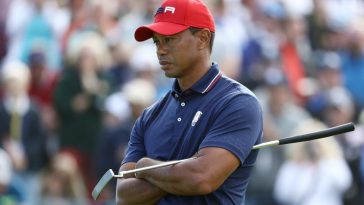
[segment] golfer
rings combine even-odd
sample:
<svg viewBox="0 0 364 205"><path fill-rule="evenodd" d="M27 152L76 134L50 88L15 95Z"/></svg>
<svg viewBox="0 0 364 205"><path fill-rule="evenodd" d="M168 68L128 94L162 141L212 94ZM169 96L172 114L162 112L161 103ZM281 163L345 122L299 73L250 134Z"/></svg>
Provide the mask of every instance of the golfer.
<svg viewBox="0 0 364 205"><path fill-rule="evenodd" d="M151 170L128 176L124 179L118 179L116 198L117 204L140 205L148 204L169 205L202 205L206 204L239 205L244 204L245 194L250 175L258 153L252 150L252 146L261 142L262 134L262 111L257 99L251 91L237 82L223 75L220 70L218 64L212 63L210 57L214 38L215 26L213 18L206 6L201 0L166 0L156 12L154 23L139 27L134 34L137 41L142 41L152 38L155 44L157 56L162 69L168 78L176 78L171 90L157 102L143 112L136 122L132 131L127 153L122 163L120 171L155 165L162 162L188 158L193 156L197 158L171 166Z"/></svg>

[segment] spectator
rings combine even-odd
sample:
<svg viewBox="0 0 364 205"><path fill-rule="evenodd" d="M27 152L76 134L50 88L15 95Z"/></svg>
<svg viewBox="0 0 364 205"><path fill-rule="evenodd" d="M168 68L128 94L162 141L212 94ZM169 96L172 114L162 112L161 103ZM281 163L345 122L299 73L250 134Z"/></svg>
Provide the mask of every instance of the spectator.
<svg viewBox="0 0 364 205"><path fill-rule="evenodd" d="M42 110L41 111L42 115L42 119L46 127L48 132L53 132L56 128L56 124L55 115L53 107L53 96L56 84L57 84L59 76L58 72L51 69L47 66L46 61L46 57L43 50L35 50L30 53L29 59L29 66L31 73L31 78L30 87L28 92L33 101L37 103Z"/></svg>
<svg viewBox="0 0 364 205"><path fill-rule="evenodd" d="M114 106L122 105L124 101L129 105L128 107L132 113L126 120L124 115L120 116L121 112L114 112L115 108L107 106L105 115L109 118L116 118L118 123L113 122L113 123L106 125L99 144L97 159L97 168L98 176L101 177L108 169L112 169L115 173L119 171L120 164L125 155L132 128L136 120L145 108L151 105L156 99L156 94L157 94L155 86L147 80L139 78L137 78L125 84L121 91L117 92L110 99L114 101L118 100L118 104L113 102ZM104 198L113 199L115 198L116 180L104 191L103 196L112 195Z"/></svg>
<svg viewBox="0 0 364 205"><path fill-rule="evenodd" d="M58 73L48 68L46 61L46 56L44 50L34 50L30 53L28 62L31 73L31 81L30 83L29 94L34 101L43 108L43 107L48 108L52 106L53 96L53 92L58 79Z"/></svg>
<svg viewBox="0 0 364 205"><path fill-rule="evenodd" d="M46 57L46 64L48 68L53 69L60 69L60 50L58 44L57 39L52 29L52 26L42 11L43 11L44 4L43 1L36 1L32 6L32 13L25 25L25 29L23 33L23 37L21 40L21 53L16 57L24 62L28 63L29 57L33 49L41 49L48 51L44 54Z"/></svg>
<svg viewBox="0 0 364 205"><path fill-rule="evenodd" d="M287 80L289 88L293 93L294 100L301 105L305 103L305 97L300 91L299 86L302 81L309 72L305 69L309 67L304 65L305 63L311 55L311 49L307 46L308 44L305 34L306 30L305 24L302 17L287 17L283 22L282 29L285 31L282 43L280 49L280 54L282 65L282 69Z"/></svg>
<svg viewBox="0 0 364 205"><path fill-rule="evenodd" d="M0 146L4 148L9 154L14 165L16 175L26 186L26 190L28 195L27 202L32 203L35 201L34 197L38 196L37 189L39 187L39 183L37 180L39 174L39 170L43 167L46 159L45 150L45 135L40 115L40 111L37 108L31 101L27 93L27 89L29 85L30 77L29 67L19 62L7 63L2 70L2 76L5 86L5 95L3 100L0 105Z"/></svg>
<svg viewBox="0 0 364 205"><path fill-rule="evenodd" d="M265 4L252 1L249 4L251 8L251 20L254 25L250 27L250 33L249 38L245 44L243 44L242 49L240 71L240 80L251 89L255 89L264 83L264 77L265 69L270 62L274 62L279 60L279 49L281 42L282 30L280 24L281 20L285 17L285 13L281 5L274 1ZM250 1L244 1L245 3Z"/></svg>
<svg viewBox="0 0 364 205"><path fill-rule="evenodd" d="M319 0L313 0L313 5L314 5L312 13L308 15L306 20L308 25L308 31L307 36L310 42L311 49L315 50L324 48L323 47L323 42L325 35L324 35L326 27L326 14L324 8L323 1Z"/></svg>
<svg viewBox="0 0 364 205"><path fill-rule="evenodd" d="M351 26L348 38L349 39L348 46L344 51L342 55L342 71L344 79L344 83L345 87L349 90L358 106L359 110L364 107L364 91L363 93L364 81L361 79L364 79L364 18L360 19Z"/></svg>
<svg viewBox="0 0 364 205"><path fill-rule="evenodd" d="M71 38L75 33L80 32L91 30L95 30L95 23L94 21L93 23L91 18L94 11L91 6L89 1L83 0L72 0L74 1L69 1L67 4L69 12L70 19L68 27L65 30L62 36L60 42L62 53L65 54L69 42Z"/></svg>
<svg viewBox="0 0 364 205"><path fill-rule="evenodd" d="M351 98L349 93L343 86L343 78L341 70L341 60L339 54L335 52L331 51L317 51L314 56L315 62L315 69L316 71L312 82L314 87L313 92L309 96L306 104L306 108L313 116L318 118L324 121L324 110L328 107L329 101L329 93L333 90L338 90L347 98ZM303 89L307 90L307 86Z"/></svg>
<svg viewBox="0 0 364 205"><path fill-rule="evenodd" d="M129 1L129 12L119 18L119 34L121 38L128 50L133 49L137 46L135 42L132 38L134 34L134 32L137 27L137 25L141 25L151 23L156 10L159 5L159 3L162 1L158 0L136 1L134 1L126 0Z"/></svg>
<svg viewBox="0 0 364 205"><path fill-rule="evenodd" d="M352 98L347 94L346 90L341 87L336 88L332 89L328 92L328 105L325 107L324 114L325 123L331 126L336 126L341 124L350 122L354 121L355 107ZM353 182L348 192L347 196L348 196L345 200L348 204L353 205L357 205L361 204L360 194L360 176L358 170L359 170L360 156L361 144L356 142L352 137L352 133L345 133L340 135L337 139L342 149L343 149L344 157L348 164L353 178Z"/></svg>
<svg viewBox="0 0 364 205"><path fill-rule="evenodd" d="M224 74L234 79L238 79L239 70L238 67L240 63L239 52L243 44L247 40L248 36L246 26L242 23L245 23L241 5L237 4L236 0L229 1L221 0L211 0L210 8L214 14L214 18L216 23L216 33L220 33L214 38L214 45L212 55L212 60L218 62L221 67Z"/></svg>
<svg viewBox="0 0 364 205"><path fill-rule="evenodd" d="M22 42L27 23L31 17L33 12L33 6L32 2L25 0L15 0L11 2L8 11L8 13L5 24L5 30L8 41L7 46L8 49L6 59L5 57L5 62L11 62L17 60L19 60L22 46Z"/></svg>
<svg viewBox="0 0 364 205"><path fill-rule="evenodd" d="M104 70L106 67L105 61L108 57L105 43L96 33L90 32L86 33L82 33L74 38L82 38L80 45L76 44L71 45L68 55L71 67L67 67L60 79L55 91L54 100L54 105L58 116L59 124L59 130L58 130L60 146L61 149L70 149L81 157L81 170L90 190L94 184L95 178L93 160L94 153L98 139L102 126L102 109L103 101L108 93L109 86L107 80L104 76Z"/></svg>
<svg viewBox="0 0 364 205"><path fill-rule="evenodd" d="M265 74L266 86L264 86L259 90L258 90L257 94L262 103L263 110L265 114L265 126L265 139L272 140L278 138L282 138L290 136L293 129L297 126L304 120L310 118L309 114L301 107L294 102L292 95L292 93L289 88L286 80L280 69L276 67L272 66L267 69Z"/></svg>
<svg viewBox="0 0 364 205"><path fill-rule="evenodd" d="M308 113L298 105L296 105L292 99L291 93L285 80L281 70L275 66L271 65L267 70L265 78L266 86L257 89L256 93L262 104L264 116L264 141L276 140L290 136L291 132L304 120L309 118ZM282 149L278 148L273 149L266 149L260 150L249 188L249 194L247 197L248 204L256 205L263 204L276 204L275 200L270 190L273 190L275 179L279 169L284 160Z"/></svg>
<svg viewBox="0 0 364 205"><path fill-rule="evenodd" d="M42 185L40 205L83 205L87 204L87 196L86 187L81 176L81 173L76 159L72 154L65 152L61 152L56 154L52 160L50 166L50 168L45 170L42 176Z"/></svg>
<svg viewBox="0 0 364 205"><path fill-rule="evenodd" d="M123 42L119 42L112 44L110 47L112 63L111 67L107 70L112 86L112 91L117 91L121 89L124 84L128 81L129 81L135 77L135 72L131 67L129 60L131 54L129 53L123 44Z"/></svg>
<svg viewBox="0 0 364 205"><path fill-rule="evenodd" d="M343 157L343 154L339 146L332 137L305 143L298 143L287 147L287 160L281 168L278 174L274 190L274 195L279 202L286 205L343 205L342 198L345 191L350 185L352 179L350 171ZM300 134L320 130L325 128L324 124L318 121L305 121L295 130L295 134Z"/></svg>
<svg viewBox="0 0 364 205"><path fill-rule="evenodd" d="M162 72L159 68L159 63L157 59L154 55L145 55L145 53L151 53L155 52L155 48L153 44L147 44L141 45L135 48L133 53L129 59L130 65L135 73L135 78L142 78L147 80L151 82L156 86L157 90L157 97L161 97L168 92L172 83L172 79L166 79L161 72Z"/></svg>

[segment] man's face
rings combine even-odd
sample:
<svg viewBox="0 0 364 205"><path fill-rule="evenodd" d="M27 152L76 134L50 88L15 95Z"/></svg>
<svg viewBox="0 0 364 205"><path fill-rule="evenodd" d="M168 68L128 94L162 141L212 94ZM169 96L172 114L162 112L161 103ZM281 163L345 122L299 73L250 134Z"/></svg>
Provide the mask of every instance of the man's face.
<svg viewBox="0 0 364 205"><path fill-rule="evenodd" d="M192 73L193 73L193 69L199 60L200 50L199 52L198 46L199 42L198 35L191 33L188 29L172 36L166 36L154 33L153 40L156 46L158 59L162 69L167 77L174 78L181 78Z"/></svg>

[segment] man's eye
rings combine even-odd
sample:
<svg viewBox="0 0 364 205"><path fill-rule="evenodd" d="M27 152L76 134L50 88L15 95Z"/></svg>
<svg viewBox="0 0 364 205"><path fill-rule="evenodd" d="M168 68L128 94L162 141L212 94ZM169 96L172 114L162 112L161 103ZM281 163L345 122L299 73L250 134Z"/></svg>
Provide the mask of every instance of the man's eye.
<svg viewBox="0 0 364 205"><path fill-rule="evenodd" d="M168 43L172 41L174 39L170 37L166 37L168 38L165 38L165 42Z"/></svg>

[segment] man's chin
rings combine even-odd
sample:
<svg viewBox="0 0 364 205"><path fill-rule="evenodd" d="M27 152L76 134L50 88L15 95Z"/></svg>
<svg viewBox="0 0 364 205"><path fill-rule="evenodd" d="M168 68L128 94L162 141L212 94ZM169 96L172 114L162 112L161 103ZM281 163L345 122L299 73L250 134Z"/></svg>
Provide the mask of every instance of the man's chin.
<svg viewBox="0 0 364 205"><path fill-rule="evenodd" d="M175 73L170 72L166 71L164 71L165 76L168 78L178 78L178 75Z"/></svg>
<svg viewBox="0 0 364 205"><path fill-rule="evenodd" d="M165 72L165 77L170 78L174 78L173 75L166 73Z"/></svg>

